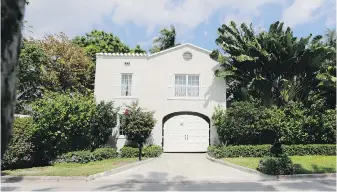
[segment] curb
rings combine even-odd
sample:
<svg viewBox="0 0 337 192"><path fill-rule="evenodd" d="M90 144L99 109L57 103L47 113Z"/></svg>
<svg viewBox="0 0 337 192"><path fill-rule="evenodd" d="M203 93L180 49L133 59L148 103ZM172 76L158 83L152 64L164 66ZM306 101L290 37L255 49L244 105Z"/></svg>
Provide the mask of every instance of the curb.
<svg viewBox="0 0 337 192"><path fill-rule="evenodd" d="M260 172L256 170L248 168L241 166L226 162L222 160L216 159L212 157L207 154L206 153L206 158L211 161L219 164L225 165L229 167L243 171L247 173L251 173L258 174L260 176L265 178L266 179L273 179L276 177L274 176L268 175Z"/></svg>
<svg viewBox="0 0 337 192"><path fill-rule="evenodd" d="M292 179L319 179L323 178L328 179L336 179L336 173L318 174L304 174L284 175L275 175L277 176L272 175L268 175L263 173L256 170L241 166L227 162L226 162L222 160L216 159L212 157L207 154L206 157L209 160L213 162L228 166L245 172L250 173L254 173L266 178L267 179L283 180Z"/></svg>
<svg viewBox="0 0 337 192"><path fill-rule="evenodd" d="M149 162L159 158L161 157L156 157L158 158L152 158L138 162L129 164L124 166L113 169L99 173L91 175L89 175L86 179L86 181L88 181L103 177L108 176L119 173L121 172L135 167Z"/></svg>
<svg viewBox="0 0 337 192"><path fill-rule="evenodd" d="M320 178L329 179L336 179L336 173L329 173L325 174L303 174L287 175L281 175L275 176L276 178L280 180L291 179L308 179L306 178L311 179L309 178L314 179L322 179Z"/></svg>
<svg viewBox="0 0 337 192"><path fill-rule="evenodd" d="M11 183L25 181L32 181L43 180L54 181L71 180L86 180L87 177L85 176L1 176L1 183Z"/></svg>

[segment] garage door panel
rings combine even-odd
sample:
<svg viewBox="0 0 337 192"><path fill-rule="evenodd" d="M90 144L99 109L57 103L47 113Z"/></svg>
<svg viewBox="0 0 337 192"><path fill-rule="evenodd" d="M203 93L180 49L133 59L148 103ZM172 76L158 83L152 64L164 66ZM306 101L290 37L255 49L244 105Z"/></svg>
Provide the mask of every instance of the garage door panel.
<svg viewBox="0 0 337 192"><path fill-rule="evenodd" d="M180 116L175 116L167 120L164 125L164 152L203 152L207 151L207 148L209 144L209 125L203 118L193 115L178 115Z"/></svg>

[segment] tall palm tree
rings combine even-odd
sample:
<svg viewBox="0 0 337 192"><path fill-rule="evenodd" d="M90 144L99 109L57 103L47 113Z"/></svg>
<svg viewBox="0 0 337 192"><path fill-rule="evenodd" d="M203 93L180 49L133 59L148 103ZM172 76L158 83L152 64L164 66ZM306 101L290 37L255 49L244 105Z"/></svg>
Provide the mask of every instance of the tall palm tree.
<svg viewBox="0 0 337 192"><path fill-rule="evenodd" d="M154 46L150 50L151 53L155 53L160 51L168 49L175 46L180 45L178 44L180 43L176 44L176 31L174 26L172 25L171 24L170 29L165 28L159 31L160 35L160 36L153 41Z"/></svg>

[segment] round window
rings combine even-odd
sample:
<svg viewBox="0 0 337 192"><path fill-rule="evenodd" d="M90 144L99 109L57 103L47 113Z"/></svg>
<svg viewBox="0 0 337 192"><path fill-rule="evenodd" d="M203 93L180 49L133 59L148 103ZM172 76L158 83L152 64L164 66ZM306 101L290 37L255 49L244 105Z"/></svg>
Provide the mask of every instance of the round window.
<svg viewBox="0 0 337 192"><path fill-rule="evenodd" d="M185 52L183 55L183 59L187 61L191 60L192 58L192 53L190 52Z"/></svg>

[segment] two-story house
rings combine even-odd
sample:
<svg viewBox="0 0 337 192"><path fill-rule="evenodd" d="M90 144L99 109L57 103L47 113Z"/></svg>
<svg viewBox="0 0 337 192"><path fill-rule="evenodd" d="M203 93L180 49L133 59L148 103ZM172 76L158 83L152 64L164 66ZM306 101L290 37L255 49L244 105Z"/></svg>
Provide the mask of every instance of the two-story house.
<svg viewBox="0 0 337 192"><path fill-rule="evenodd" d="M212 52L191 44L183 44L151 55L143 54L137 54L97 53L95 83L95 93L96 101L114 101L116 106L123 106L132 102L138 100L140 106L149 110L155 110L154 116L157 121L151 136L152 143L163 146L164 152L205 152L210 144L214 144L217 139L216 131L212 124L211 118L215 106L220 105L226 108L226 91L225 80L222 78L215 77L214 72L219 66L217 62L211 59L209 55ZM125 144L126 140L122 130L118 127L114 129L118 132L116 147L119 149Z"/></svg>

